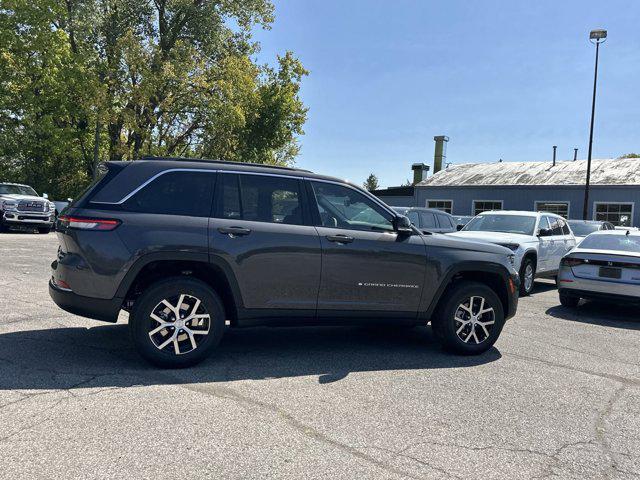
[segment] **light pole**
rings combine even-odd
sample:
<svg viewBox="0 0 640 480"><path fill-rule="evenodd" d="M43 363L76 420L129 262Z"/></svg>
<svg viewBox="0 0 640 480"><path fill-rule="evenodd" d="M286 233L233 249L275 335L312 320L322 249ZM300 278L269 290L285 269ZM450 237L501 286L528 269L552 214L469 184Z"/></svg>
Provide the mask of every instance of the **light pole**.
<svg viewBox="0 0 640 480"><path fill-rule="evenodd" d="M590 32L589 40L596 45L596 52L592 104L590 127L590 132L588 150L587 167L585 189L583 212L583 220L587 220L588 212L590 178L590 172L592 156L592 149L596 95L598 65L599 45L605 41L607 37L607 31L602 29L597 29Z"/></svg>

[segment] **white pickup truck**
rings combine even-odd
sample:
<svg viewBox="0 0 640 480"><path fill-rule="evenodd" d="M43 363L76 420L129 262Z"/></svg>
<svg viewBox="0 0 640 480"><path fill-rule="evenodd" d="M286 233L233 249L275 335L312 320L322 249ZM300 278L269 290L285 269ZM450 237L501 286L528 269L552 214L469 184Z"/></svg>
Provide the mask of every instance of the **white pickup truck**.
<svg viewBox="0 0 640 480"><path fill-rule="evenodd" d="M52 229L55 221L56 213L56 205L47 198L46 194L40 197L32 187L26 185L10 183L0 183L0 232L8 230L11 227L20 227L24 228L37 229L39 233L49 233Z"/></svg>

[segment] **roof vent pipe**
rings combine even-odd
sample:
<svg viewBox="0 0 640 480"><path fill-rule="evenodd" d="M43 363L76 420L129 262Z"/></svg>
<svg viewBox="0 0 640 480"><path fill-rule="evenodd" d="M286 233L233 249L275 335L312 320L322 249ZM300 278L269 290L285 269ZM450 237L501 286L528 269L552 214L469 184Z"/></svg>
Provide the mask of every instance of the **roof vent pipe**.
<svg viewBox="0 0 640 480"><path fill-rule="evenodd" d="M553 147L553 166L557 165L556 164L556 155L557 147L555 144Z"/></svg>
<svg viewBox="0 0 640 480"><path fill-rule="evenodd" d="M419 183L427 177L428 172L430 168L429 166L423 163L415 163L411 166L413 173L413 186Z"/></svg>
<svg viewBox="0 0 640 480"><path fill-rule="evenodd" d="M435 145L434 160L434 168L433 172L434 174L440 171L446 159L446 144L449 139L447 136L441 135L443 136L434 136Z"/></svg>
<svg viewBox="0 0 640 480"><path fill-rule="evenodd" d="M578 148L574 148L574 156L573 161L576 161L577 160L577 156Z"/></svg>

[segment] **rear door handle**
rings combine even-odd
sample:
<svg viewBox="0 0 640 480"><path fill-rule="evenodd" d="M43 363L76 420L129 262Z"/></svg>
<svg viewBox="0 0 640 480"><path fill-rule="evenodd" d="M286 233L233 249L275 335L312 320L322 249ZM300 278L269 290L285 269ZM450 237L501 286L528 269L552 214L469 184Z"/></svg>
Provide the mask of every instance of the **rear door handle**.
<svg viewBox="0 0 640 480"><path fill-rule="evenodd" d="M354 241L354 237L352 237L345 235L337 234L339 235L330 235L326 237L328 241L337 243L341 243L345 244L347 243L351 243Z"/></svg>
<svg viewBox="0 0 640 480"><path fill-rule="evenodd" d="M250 234L251 230L247 228L235 226L229 227L222 227L218 228L218 233L225 234L232 238L240 236L244 236Z"/></svg>

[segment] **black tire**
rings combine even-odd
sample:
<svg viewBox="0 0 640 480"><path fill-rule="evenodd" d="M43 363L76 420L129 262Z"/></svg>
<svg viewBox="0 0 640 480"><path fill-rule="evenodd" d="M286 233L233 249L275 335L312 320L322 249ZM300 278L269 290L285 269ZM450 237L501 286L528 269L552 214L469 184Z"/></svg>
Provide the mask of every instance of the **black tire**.
<svg viewBox="0 0 640 480"><path fill-rule="evenodd" d="M536 270L536 266L533 258L529 257L525 257L523 261L519 272L520 280L520 296L526 296L530 295L534 287L534 282ZM526 272L529 267L531 268L531 278L530 285L525 279Z"/></svg>
<svg viewBox="0 0 640 480"><path fill-rule="evenodd" d="M154 365L164 368L182 368L194 365L208 357L222 339L225 327L225 313L223 304L218 295L206 284L196 279L184 277L172 277L151 285L137 300L130 315L129 327L134 344L141 356ZM172 326L176 319L175 311L164 304L162 300L168 300L175 308L182 309L182 304L186 306L182 328ZM192 314L209 315L208 321L201 319L204 325L195 325L189 318ZM161 330L162 324L152 318L152 314L168 325ZM179 301L184 294L182 303ZM205 326L208 333L204 334ZM196 305L197 300L201 301Z"/></svg>
<svg viewBox="0 0 640 480"><path fill-rule="evenodd" d="M580 297L564 294L566 293L559 293L559 297L561 305L565 307L572 308L576 308L580 300Z"/></svg>
<svg viewBox="0 0 640 480"><path fill-rule="evenodd" d="M49 227L44 227L42 228L40 227L37 229L39 234L48 234L50 233L52 229Z"/></svg>
<svg viewBox="0 0 640 480"><path fill-rule="evenodd" d="M444 296L439 303L432 321L432 326L435 336L445 349L458 354L467 355L475 355L483 353L493 346L500 334L505 322L503 305L495 292L486 285L478 282L463 281L450 286ZM461 315L468 314L467 310L462 310L463 305L469 308L470 297L476 298L470 309L476 313L476 318L471 324L471 314L465 324L459 319ZM491 312L479 315L481 302L479 298L484 300L484 309L492 308ZM476 331L476 325L480 326Z"/></svg>
<svg viewBox="0 0 640 480"><path fill-rule="evenodd" d="M3 223L0 219L0 233L4 233L9 231L9 229L7 225Z"/></svg>

